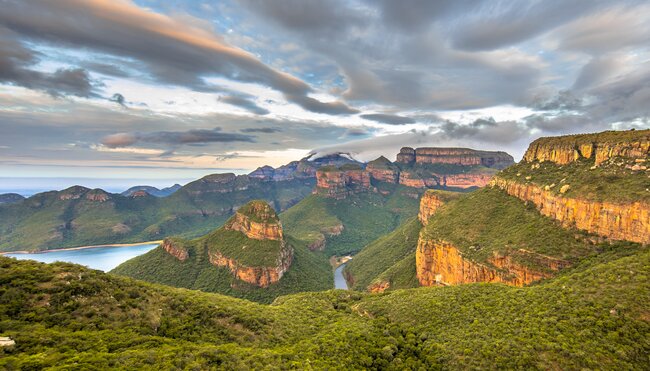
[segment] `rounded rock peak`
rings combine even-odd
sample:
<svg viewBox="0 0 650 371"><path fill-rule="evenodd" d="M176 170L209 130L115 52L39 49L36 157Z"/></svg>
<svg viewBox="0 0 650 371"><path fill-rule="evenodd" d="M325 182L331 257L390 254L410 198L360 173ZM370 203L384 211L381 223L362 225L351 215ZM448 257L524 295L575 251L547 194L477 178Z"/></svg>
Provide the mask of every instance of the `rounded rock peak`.
<svg viewBox="0 0 650 371"><path fill-rule="evenodd" d="M249 218L253 221L264 223L276 223L280 221L275 211L266 201L262 200L253 200L244 205L235 212Z"/></svg>

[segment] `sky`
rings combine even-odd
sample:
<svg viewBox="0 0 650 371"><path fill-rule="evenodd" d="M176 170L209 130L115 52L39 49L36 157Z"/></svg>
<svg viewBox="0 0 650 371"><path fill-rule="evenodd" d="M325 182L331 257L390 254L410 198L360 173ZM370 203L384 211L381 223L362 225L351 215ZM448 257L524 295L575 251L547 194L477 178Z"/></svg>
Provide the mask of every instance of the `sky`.
<svg viewBox="0 0 650 371"><path fill-rule="evenodd" d="M217 172L245 173L263 165L278 166L312 153L347 152L364 162L383 155L393 160L401 146L444 146L506 151L519 160L532 139L544 136L650 127L650 3L646 1L555 0L534 1L322 0L159 1L155 0L0 0L0 191L38 185L54 188L83 179L102 179L116 187L144 183L169 185Z"/></svg>

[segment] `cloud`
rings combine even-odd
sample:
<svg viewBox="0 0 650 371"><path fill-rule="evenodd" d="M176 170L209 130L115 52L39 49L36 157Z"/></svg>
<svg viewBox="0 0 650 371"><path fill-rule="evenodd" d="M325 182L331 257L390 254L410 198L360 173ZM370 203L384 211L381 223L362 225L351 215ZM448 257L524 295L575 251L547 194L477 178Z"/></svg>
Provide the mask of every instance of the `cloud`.
<svg viewBox="0 0 650 371"><path fill-rule="evenodd" d="M124 107L126 107L125 103L125 99L123 95L119 93L116 93L108 100L114 102Z"/></svg>
<svg viewBox="0 0 650 371"><path fill-rule="evenodd" d="M17 40L17 35L5 29L0 26L0 82L11 84L45 92L56 97L71 95L82 97L94 96L95 84L91 80L87 71L80 68L60 68L51 73L38 71L30 67L38 63L37 54Z"/></svg>
<svg viewBox="0 0 650 371"><path fill-rule="evenodd" d="M225 96L220 96L219 101L242 108L252 113L260 115L266 115L270 113L268 110L257 105L252 99L252 97L246 97L239 95L229 95Z"/></svg>
<svg viewBox="0 0 650 371"><path fill-rule="evenodd" d="M307 95L314 90L302 80L268 66L250 53L228 44L219 36L207 28L204 21L186 15L175 18L141 8L129 1L110 2L102 1L63 0L51 2L42 2L34 0L12 0L3 2L0 24L25 37L58 45L77 48L82 47L127 58L134 58L147 65L149 73L162 82L190 87L197 90L210 91L216 88L206 83L204 78L210 76L220 76L238 81L265 85L283 93L289 100L308 110L312 107L323 114L330 111L340 114L355 111L341 102L323 103Z"/></svg>
<svg viewBox="0 0 650 371"><path fill-rule="evenodd" d="M268 133L266 134L280 132L283 130L282 129L275 127L263 127L261 128L245 128L240 130L241 132L248 133Z"/></svg>
<svg viewBox="0 0 650 371"><path fill-rule="evenodd" d="M392 125L399 125L415 123L415 120L409 117L402 116L389 114L364 114L359 117L369 120L375 121L381 123Z"/></svg>
<svg viewBox="0 0 650 371"><path fill-rule="evenodd" d="M174 145L195 144L201 144L218 142L222 143L227 142L255 142L254 137L249 135L222 132L220 128L215 128L211 130L197 129L182 132L164 131L145 133L119 133L106 136L102 140L102 144L108 147L112 148L129 146L139 142L143 142Z"/></svg>

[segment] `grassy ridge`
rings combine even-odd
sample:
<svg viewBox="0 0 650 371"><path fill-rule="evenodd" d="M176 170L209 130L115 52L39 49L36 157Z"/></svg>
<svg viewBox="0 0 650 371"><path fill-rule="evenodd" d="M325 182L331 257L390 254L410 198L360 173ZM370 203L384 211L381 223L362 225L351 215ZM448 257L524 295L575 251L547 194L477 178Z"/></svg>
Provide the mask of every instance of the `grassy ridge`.
<svg viewBox="0 0 650 371"><path fill-rule="evenodd" d="M350 280L352 284L351 288L357 290L365 290L370 284L381 276L386 271L406 258L407 256L414 255L417 244L419 232L422 226L416 217L412 217L406 221L399 227L392 232L374 241L362 249L351 261L347 263L344 269L345 274ZM387 273L387 278L394 280L399 280L399 274L391 273ZM415 276L415 262L413 258L413 276ZM402 274L403 270L397 270ZM403 278L408 281L407 277Z"/></svg>
<svg viewBox="0 0 650 371"><path fill-rule="evenodd" d="M649 363L650 345L650 248L632 247L628 249L615 249L586 260L555 278L530 287L518 288L497 284L483 284L402 290L376 295L337 290L279 297L270 307L224 296L153 285L64 263L43 264L0 257L0 335L15 338L17 346L0 349L0 369L51 368L197 368L240 368L419 369L517 368L534 369L645 369Z"/></svg>

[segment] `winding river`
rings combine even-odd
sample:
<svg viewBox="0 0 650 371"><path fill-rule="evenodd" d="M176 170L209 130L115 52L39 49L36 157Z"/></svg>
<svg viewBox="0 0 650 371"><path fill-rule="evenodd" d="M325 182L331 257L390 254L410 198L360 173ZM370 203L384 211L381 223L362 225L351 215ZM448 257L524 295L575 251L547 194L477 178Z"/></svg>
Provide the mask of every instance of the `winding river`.
<svg viewBox="0 0 650 371"><path fill-rule="evenodd" d="M338 289L342 289L347 290L348 288L347 283L343 275L343 270L346 264L344 263L335 269L334 275L335 283L335 288Z"/></svg>

